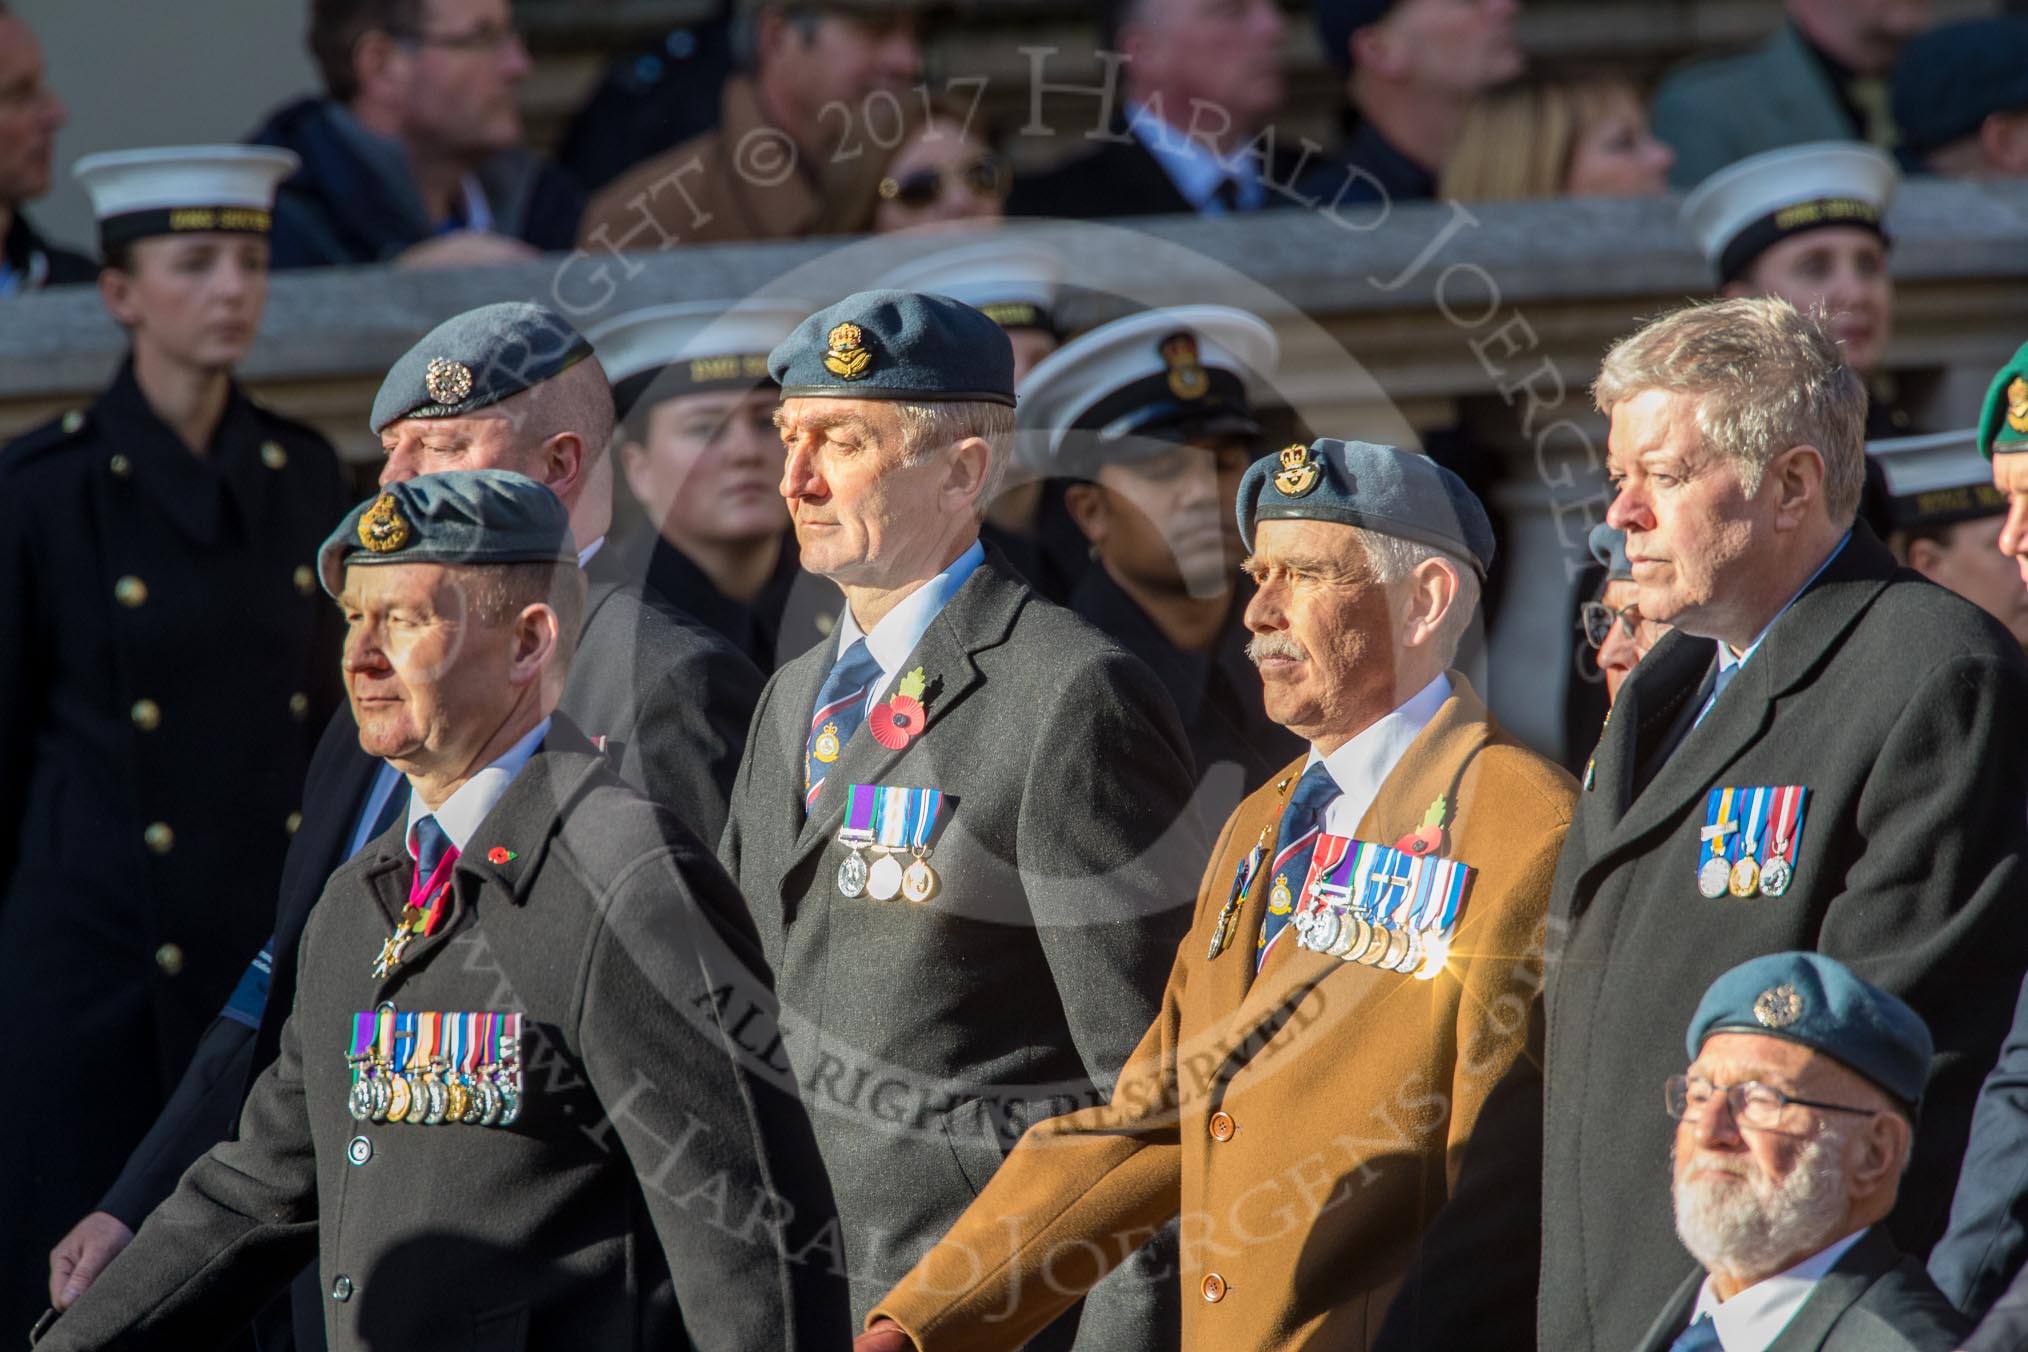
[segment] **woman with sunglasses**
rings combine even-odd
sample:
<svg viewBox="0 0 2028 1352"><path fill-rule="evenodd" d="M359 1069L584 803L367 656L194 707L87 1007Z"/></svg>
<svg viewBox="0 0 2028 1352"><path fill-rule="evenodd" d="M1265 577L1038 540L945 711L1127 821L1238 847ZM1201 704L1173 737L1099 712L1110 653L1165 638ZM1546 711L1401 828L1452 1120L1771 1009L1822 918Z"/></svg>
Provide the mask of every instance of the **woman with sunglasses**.
<svg viewBox="0 0 2028 1352"><path fill-rule="evenodd" d="M969 126L963 112L933 100L905 115L901 133L890 149L869 155L864 175L854 188L850 230L879 233L968 222L995 223L1002 219L1011 176L1003 162Z"/></svg>

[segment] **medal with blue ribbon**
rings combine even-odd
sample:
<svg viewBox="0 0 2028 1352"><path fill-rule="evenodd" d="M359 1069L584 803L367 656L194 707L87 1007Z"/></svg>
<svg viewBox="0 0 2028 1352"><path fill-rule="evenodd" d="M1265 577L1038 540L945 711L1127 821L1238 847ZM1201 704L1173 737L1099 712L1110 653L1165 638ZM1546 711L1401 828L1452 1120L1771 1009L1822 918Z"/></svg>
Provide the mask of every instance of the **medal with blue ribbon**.
<svg viewBox="0 0 2028 1352"><path fill-rule="evenodd" d="M1457 860L1326 834L1318 838L1311 875L1295 917L1299 946L1346 960L1430 979L1441 969L1475 870Z"/></svg>
<svg viewBox="0 0 2028 1352"><path fill-rule="evenodd" d="M1733 855L1734 860L1729 874L1728 889L1734 897L1745 899L1755 896L1760 891L1760 868L1755 856L1771 797L1771 789L1763 787L1742 792L1746 807Z"/></svg>
<svg viewBox="0 0 2028 1352"><path fill-rule="evenodd" d="M1208 947L1207 961L1217 958L1229 944L1236 929L1238 912L1246 900L1271 844L1274 828L1271 824L1263 827L1255 844L1236 871L1232 888L1214 923L1214 931Z"/></svg>
<svg viewBox="0 0 2028 1352"><path fill-rule="evenodd" d="M1712 899L1726 895L1730 882L1730 845L1728 839L1738 828L1732 817L1735 789L1727 787L1711 789L1707 797L1707 824L1700 832L1700 847L1698 855L1697 883L1701 896Z"/></svg>
<svg viewBox="0 0 2028 1352"><path fill-rule="evenodd" d="M837 838L849 847L850 853L840 866L837 875L837 886L841 895L849 899L856 899L864 894L868 879L868 864L863 850L873 841L877 787L857 784L850 786L846 816Z"/></svg>
<svg viewBox="0 0 2028 1352"><path fill-rule="evenodd" d="M868 895L877 900L889 900L900 894L916 904L929 900L939 887L939 877L929 863L930 844L941 810L943 794L939 789L852 784L849 788L847 815L837 837L853 852L840 866L837 885L845 897ZM904 853L913 857L905 871L898 857ZM863 852L870 849L876 857L869 867Z"/></svg>
<svg viewBox="0 0 2028 1352"><path fill-rule="evenodd" d="M1764 852L1760 878L1761 891L1768 897L1780 897L1787 891L1793 879L1794 864L1808 791L1805 786L1792 785L1775 788L1767 828L1770 839Z"/></svg>

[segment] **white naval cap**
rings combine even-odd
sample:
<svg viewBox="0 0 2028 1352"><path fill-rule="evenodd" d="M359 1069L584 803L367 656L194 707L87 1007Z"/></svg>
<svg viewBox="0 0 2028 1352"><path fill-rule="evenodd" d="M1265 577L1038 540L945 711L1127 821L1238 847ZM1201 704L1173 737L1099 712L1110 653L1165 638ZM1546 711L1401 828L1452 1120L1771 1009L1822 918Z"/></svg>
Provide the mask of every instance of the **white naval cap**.
<svg viewBox="0 0 2028 1352"><path fill-rule="evenodd" d="M1058 333L1054 310L1066 271L1060 255L1032 243L1003 240L945 249L916 258L882 276L872 287L944 295L980 310L1003 328L1036 328Z"/></svg>
<svg viewBox="0 0 2028 1352"><path fill-rule="evenodd" d="M104 248L109 251L148 236L189 232L269 233L276 188L301 165L295 153L277 148L239 144L159 147L92 154L78 161L72 170L91 200Z"/></svg>
<svg viewBox="0 0 2028 1352"><path fill-rule="evenodd" d="M1825 141L1781 148L1744 158L1712 174L1690 192L1682 204L1681 217L1707 259L1718 268L1721 283L1739 279L1766 248L1790 235L1829 226L1851 226L1885 235L1881 224L1900 182L1900 173L1890 155L1862 142Z"/></svg>
<svg viewBox="0 0 2028 1352"><path fill-rule="evenodd" d="M685 302L648 307L617 315L588 330L586 335L611 383L620 414L626 415L651 386L656 402L694 392L757 386L771 382L767 358L772 349L790 335L815 307L801 301L754 297L729 305L719 302Z"/></svg>
<svg viewBox="0 0 2028 1352"><path fill-rule="evenodd" d="M1280 347L1271 326L1253 314L1226 306L1190 305L1146 311L1104 324L1074 339L1040 362L1024 380L1017 409L1017 436L1029 468L1042 475L1090 477L1103 464L1148 458L1180 438L1258 435L1253 397L1274 374Z"/></svg>
<svg viewBox="0 0 2028 1352"><path fill-rule="evenodd" d="M1894 530L1933 528L2008 512L2009 499L1993 485L1991 466L1978 447L1975 427L1944 433L1882 439L1868 443L1867 454L1881 468L1886 480L1889 519Z"/></svg>

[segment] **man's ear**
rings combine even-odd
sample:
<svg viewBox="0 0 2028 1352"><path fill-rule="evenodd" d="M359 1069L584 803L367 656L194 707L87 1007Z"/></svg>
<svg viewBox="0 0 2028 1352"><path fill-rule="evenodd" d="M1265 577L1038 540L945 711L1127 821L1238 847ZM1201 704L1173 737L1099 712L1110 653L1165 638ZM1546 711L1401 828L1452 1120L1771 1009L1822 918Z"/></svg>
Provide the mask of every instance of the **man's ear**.
<svg viewBox="0 0 2028 1352"><path fill-rule="evenodd" d="M114 320L124 328L133 328L140 320L139 308L134 299L134 282L131 274L117 267L108 266L100 270L97 281L103 303Z"/></svg>
<svg viewBox="0 0 2028 1352"><path fill-rule="evenodd" d="M1935 541L1926 537L1909 540L1906 555L1906 565L1934 581L1934 573L1943 561L1943 548Z"/></svg>
<svg viewBox="0 0 2028 1352"><path fill-rule="evenodd" d="M1850 1164L1849 1181L1854 1191L1863 1196L1878 1194L1884 1189L1890 1191L1898 1187L1902 1162L1906 1158L1912 1136L1912 1125L1897 1111L1880 1111L1862 1124Z"/></svg>
<svg viewBox="0 0 2028 1352"><path fill-rule="evenodd" d="M585 440L575 432L561 432L551 437L541 446L541 480L561 499L569 503L589 472L590 461Z"/></svg>
<svg viewBox="0 0 2028 1352"><path fill-rule="evenodd" d="M560 641L560 628L556 610L544 603L535 603L523 608L515 620L513 660L509 678L513 685L527 685L537 681L552 664Z"/></svg>
<svg viewBox="0 0 2028 1352"><path fill-rule="evenodd" d="M1407 584L1401 619L1400 641L1404 647L1416 647L1433 641L1452 607L1458 603L1461 583L1454 566L1444 559L1430 558L1417 565Z"/></svg>
<svg viewBox="0 0 2028 1352"><path fill-rule="evenodd" d="M1077 482L1067 486L1064 491L1064 502L1067 513L1093 547L1103 546L1109 532L1110 510L1105 491L1095 483Z"/></svg>
<svg viewBox="0 0 2028 1352"><path fill-rule="evenodd" d="M1789 448L1772 458L1764 475L1773 483L1777 524L1789 528L1799 525L1812 504L1822 501L1824 493L1825 463L1821 453L1814 445L1804 444Z"/></svg>
<svg viewBox="0 0 2028 1352"><path fill-rule="evenodd" d="M944 493L947 499L955 499L953 506L961 504L975 515L983 516L987 504L984 498L993 465L993 448L983 437L969 436L958 441L952 449L947 465Z"/></svg>

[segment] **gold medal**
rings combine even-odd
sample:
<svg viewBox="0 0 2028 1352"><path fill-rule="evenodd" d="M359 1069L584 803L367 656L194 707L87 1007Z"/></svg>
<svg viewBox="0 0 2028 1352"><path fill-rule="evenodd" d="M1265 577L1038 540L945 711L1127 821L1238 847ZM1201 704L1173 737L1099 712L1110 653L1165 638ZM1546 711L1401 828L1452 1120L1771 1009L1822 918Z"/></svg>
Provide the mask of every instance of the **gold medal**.
<svg viewBox="0 0 2028 1352"><path fill-rule="evenodd" d="M452 1079L447 1088L446 1117L449 1122L461 1122L465 1120L472 1105L472 1094L463 1081L462 1076L457 1076Z"/></svg>
<svg viewBox="0 0 2028 1352"><path fill-rule="evenodd" d="M1407 957L1409 943L1407 930L1397 929L1390 932L1385 952L1374 965L1384 970L1399 970L1399 964Z"/></svg>
<svg viewBox="0 0 2028 1352"><path fill-rule="evenodd" d="M918 904L925 902L937 891L938 877L923 855L918 855L904 872L902 880L902 894L908 901Z"/></svg>
<svg viewBox="0 0 2028 1352"><path fill-rule="evenodd" d="M1328 951L1332 956L1344 959L1364 950L1371 938L1371 927L1369 922L1354 912L1346 916L1338 934Z"/></svg>
<svg viewBox="0 0 2028 1352"><path fill-rule="evenodd" d="M1750 898L1758 893L1760 877L1758 866L1750 856L1742 856L1731 868L1728 882L1729 890L1733 896L1743 899Z"/></svg>
<svg viewBox="0 0 2028 1352"><path fill-rule="evenodd" d="M412 1092L407 1077L397 1074L392 1076L389 1083L390 1099L385 1120L392 1122L404 1122L412 1101Z"/></svg>
<svg viewBox="0 0 2028 1352"><path fill-rule="evenodd" d="M1354 960L1365 965L1376 965L1378 961L1386 952L1390 938L1390 932L1383 926L1369 922L1368 929L1367 942L1363 950L1356 954Z"/></svg>

